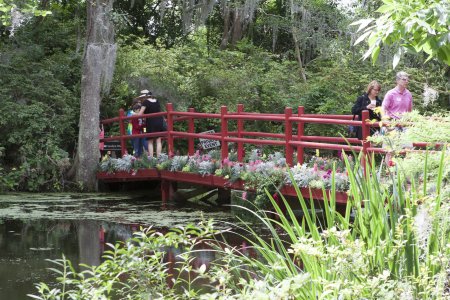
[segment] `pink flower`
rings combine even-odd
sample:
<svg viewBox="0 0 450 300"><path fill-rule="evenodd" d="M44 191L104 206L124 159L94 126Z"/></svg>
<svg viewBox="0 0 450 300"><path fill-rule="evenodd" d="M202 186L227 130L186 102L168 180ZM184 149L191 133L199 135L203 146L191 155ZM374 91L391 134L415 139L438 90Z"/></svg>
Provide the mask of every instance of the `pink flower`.
<svg viewBox="0 0 450 300"><path fill-rule="evenodd" d="M318 171L318 167L316 163L313 165L313 169L316 173Z"/></svg>
<svg viewBox="0 0 450 300"><path fill-rule="evenodd" d="M247 192L243 192L242 195L243 200L247 200Z"/></svg>

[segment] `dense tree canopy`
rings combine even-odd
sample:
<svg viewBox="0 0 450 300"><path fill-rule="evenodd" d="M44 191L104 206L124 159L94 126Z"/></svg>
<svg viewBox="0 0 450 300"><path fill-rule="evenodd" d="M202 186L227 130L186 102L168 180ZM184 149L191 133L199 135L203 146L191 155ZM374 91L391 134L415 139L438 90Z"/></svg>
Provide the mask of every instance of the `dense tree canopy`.
<svg viewBox="0 0 450 300"><path fill-rule="evenodd" d="M441 45L437 39L444 31L436 14L425 19L431 29L421 22L420 9L409 17L416 22L406 31L400 28L378 44L380 48L378 59L374 66L358 59L367 51L363 37L360 44L352 46L361 34L354 32L359 28L347 25L356 20L371 17L378 20L388 10L375 12L380 5L377 1L356 2L356 7L351 12L342 10L339 3L325 0L259 1L177 1L141 0L129 1L117 0L110 15L117 34L117 59L110 92L101 94L100 118L116 116L119 108L127 108L140 89L150 89L165 102L173 102L178 110L192 107L200 111L216 112L224 102L233 110L237 103L243 103L248 111L275 111L286 106L304 105L307 112L348 114L353 103L371 80L376 79L383 84L382 94L394 85L394 72L391 64L400 46L404 54L397 66L412 74L410 85L414 100L414 107L424 113L448 111L450 100L448 92L449 69L444 56L448 44ZM64 1L46 0L40 1L0 2L0 14L4 25L0 27L0 112L2 116L0 123L0 190L51 190L76 187L77 183L65 174L73 162L79 143L77 138L79 131L82 63L86 54L87 10L85 1L68 0ZM11 27L8 22L13 4L28 17L17 27ZM315 127L305 129L312 134L328 134L345 128ZM45 18L30 14L28 3L39 10L53 12ZM428 56L410 55L409 46L405 41L410 41L417 52L424 51ZM91 136L97 136L98 129L95 120L87 130L92 130ZM418 39L410 39L409 34L425 37L421 44ZM399 17L406 7L396 3L399 8ZM435 0L434 9L443 4ZM432 59L424 63L430 54Z"/></svg>

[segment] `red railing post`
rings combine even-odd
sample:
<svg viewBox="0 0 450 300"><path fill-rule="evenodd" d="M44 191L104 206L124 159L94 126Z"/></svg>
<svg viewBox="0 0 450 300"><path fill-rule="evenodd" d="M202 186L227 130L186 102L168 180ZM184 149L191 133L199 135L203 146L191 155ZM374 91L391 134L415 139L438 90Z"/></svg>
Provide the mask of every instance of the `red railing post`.
<svg viewBox="0 0 450 300"><path fill-rule="evenodd" d="M171 157L174 155L174 145L172 133L173 129L173 114L172 116L173 109L173 105L172 103L168 103L166 104L167 118L167 136L168 152L168 156Z"/></svg>
<svg viewBox="0 0 450 300"><path fill-rule="evenodd" d="M221 106L221 144L222 142L221 149L222 161L226 158L228 157L228 142L224 140L228 135L228 120L224 118L227 114L227 106Z"/></svg>
<svg viewBox="0 0 450 300"><path fill-rule="evenodd" d="M303 136L304 136L304 123L305 122L302 121L298 122L297 133L297 140L300 141L301 141ZM304 160L304 147L302 146L297 146L297 159L298 163L303 164ZM304 115L305 110L303 106L298 106L298 117L302 117L303 113Z"/></svg>
<svg viewBox="0 0 450 300"><path fill-rule="evenodd" d="M293 164L293 147L289 144L292 140L292 124L289 118L292 117L292 108L286 106L285 111L285 147L286 163L290 166L294 165Z"/></svg>
<svg viewBox="0 0 450 300"><path fill-rule="evenodd" d="M126 153L127 155L126 142L124 136L126 135L124 121L125 113L123 109L120 109L119 112L119 124L120 136L121 154L123 157Z"/></svg>
<svg viewBox="0 0 450 300"><path fill-rule="evenodd" d="M237 157L239 162L242 162L244 157L244 153L243 144L240 140L237 144ZM237 123L237 128L238 138L242 138L242 132L244 129L244 120L238 120ZM238 104L237 108L237 112L238 114L242 114L244 110L244 105L242 104Z"/></svg>
<svg viewBox="0 0 450 300"><path fill-rule="evenodd" d="M193 137L189 137L188 140L188 155L192 156L195 152L194 146L194 139ZM195 131L194 117L190 117L188 121L188 133L194 133ZM188 112L194 112L195 110L194 108L190 108L189 107Z"/></svg>
<svg viewBox="0 0 450 300"><path fill-rule="evenodd" d="M362 150L363 154L361 160L361 164L365 173L366 169L365 168L366 166L367 148L371 147L370 146L370 141L367 141L367 139L370 135L370 129L369 112L368 110L364 110L363 112L362 110L362 121L361 119L362 124L361 129L362 127Z"/></svg>

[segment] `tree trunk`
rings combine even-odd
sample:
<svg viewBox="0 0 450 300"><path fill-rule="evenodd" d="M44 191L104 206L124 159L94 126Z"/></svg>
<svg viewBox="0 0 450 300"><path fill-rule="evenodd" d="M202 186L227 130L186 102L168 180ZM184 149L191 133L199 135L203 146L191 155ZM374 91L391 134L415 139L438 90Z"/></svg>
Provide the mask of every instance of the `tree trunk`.
<svg viewBox="0 0 450 300"><path fill-rule="evenodd" d="M116 46L114 43L114 31L113 24L110 19L113 0L89 0L87 3L87 22L86 45L83 62L82 70L80 112L79 131L77 154L75 163L76 169L76 179L83 189L89 191L93 191L97 190L96 171L100 156L99 147L99 114L101 99L101 93L109 90L109 85L114 69L116 50Z"/></svg>
<svg viewBox="0 0 450 300"><path fill-rule="evenodd" d="M293 29L293 37L295 49L296 56L299 67L299 73L302 78L305 83L306 81L306 76L304 72L301 55L299 44L298 40L297 40L295 31Z"/></svg>
<svg viewBox="0 0 450 300"><path fill-rule="evenodd" d="M222 37L220 47L221 50L223 50L227 48L229 37L229 33L230 15L230 11L229 7L225 5L223 15L224 13L223 19L224 17L224 25Z"/></svg>
<svg viewBox="0 0 450 300"><path fill-rule="evenodd" d="M305 83L306 81L306 76L303 67L300 49L298 38L300 36L299 31L299 30L295 25L295 16L294 5L293 0L290 0L291 20L292 27L291 27L294 44L296 57L299 67L299 73Z"/></svg>
<svg viewBox="0 0 450 300"><path fill-rule="evenodd" d="M231 43L233 50L236 45L242 38L243 31L241 19L241 12L239 8L235 8L234 11L234 19L232 29L232 38Z"/></svg>

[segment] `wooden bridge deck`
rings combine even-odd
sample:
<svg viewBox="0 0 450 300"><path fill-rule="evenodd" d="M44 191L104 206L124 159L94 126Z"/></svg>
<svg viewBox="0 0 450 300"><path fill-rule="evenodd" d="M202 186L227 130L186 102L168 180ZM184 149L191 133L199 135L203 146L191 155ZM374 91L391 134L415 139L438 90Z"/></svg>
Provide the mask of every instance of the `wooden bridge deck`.
<svg viewBox="0 0 450 300"><path fill-rule="evenodd" d="M100 172L97 174L97 178L105 182L118 182L141 181L161 181L161 193L163 202L170 201L173 197L173 192L177 190L170 185L173 183L186 183L228 190L246 190L244 180L238 180L231 183L223 177L212 175L207 175L203 176L199 174L184 172L173 172L165 170L149 169L142 169L135 172L130 172L122 171L111 174L104 172ZM300 188L301 195L305 198L312 198L316 200L323 200L323 194L322 190L305 188ZM297 196L294 186L286 186L281 187L280 192L285 196ZM347 192L335 192L336 203L341 204L347 204ZM329 195L330 195L330 191L326 191Z"/></svg>

